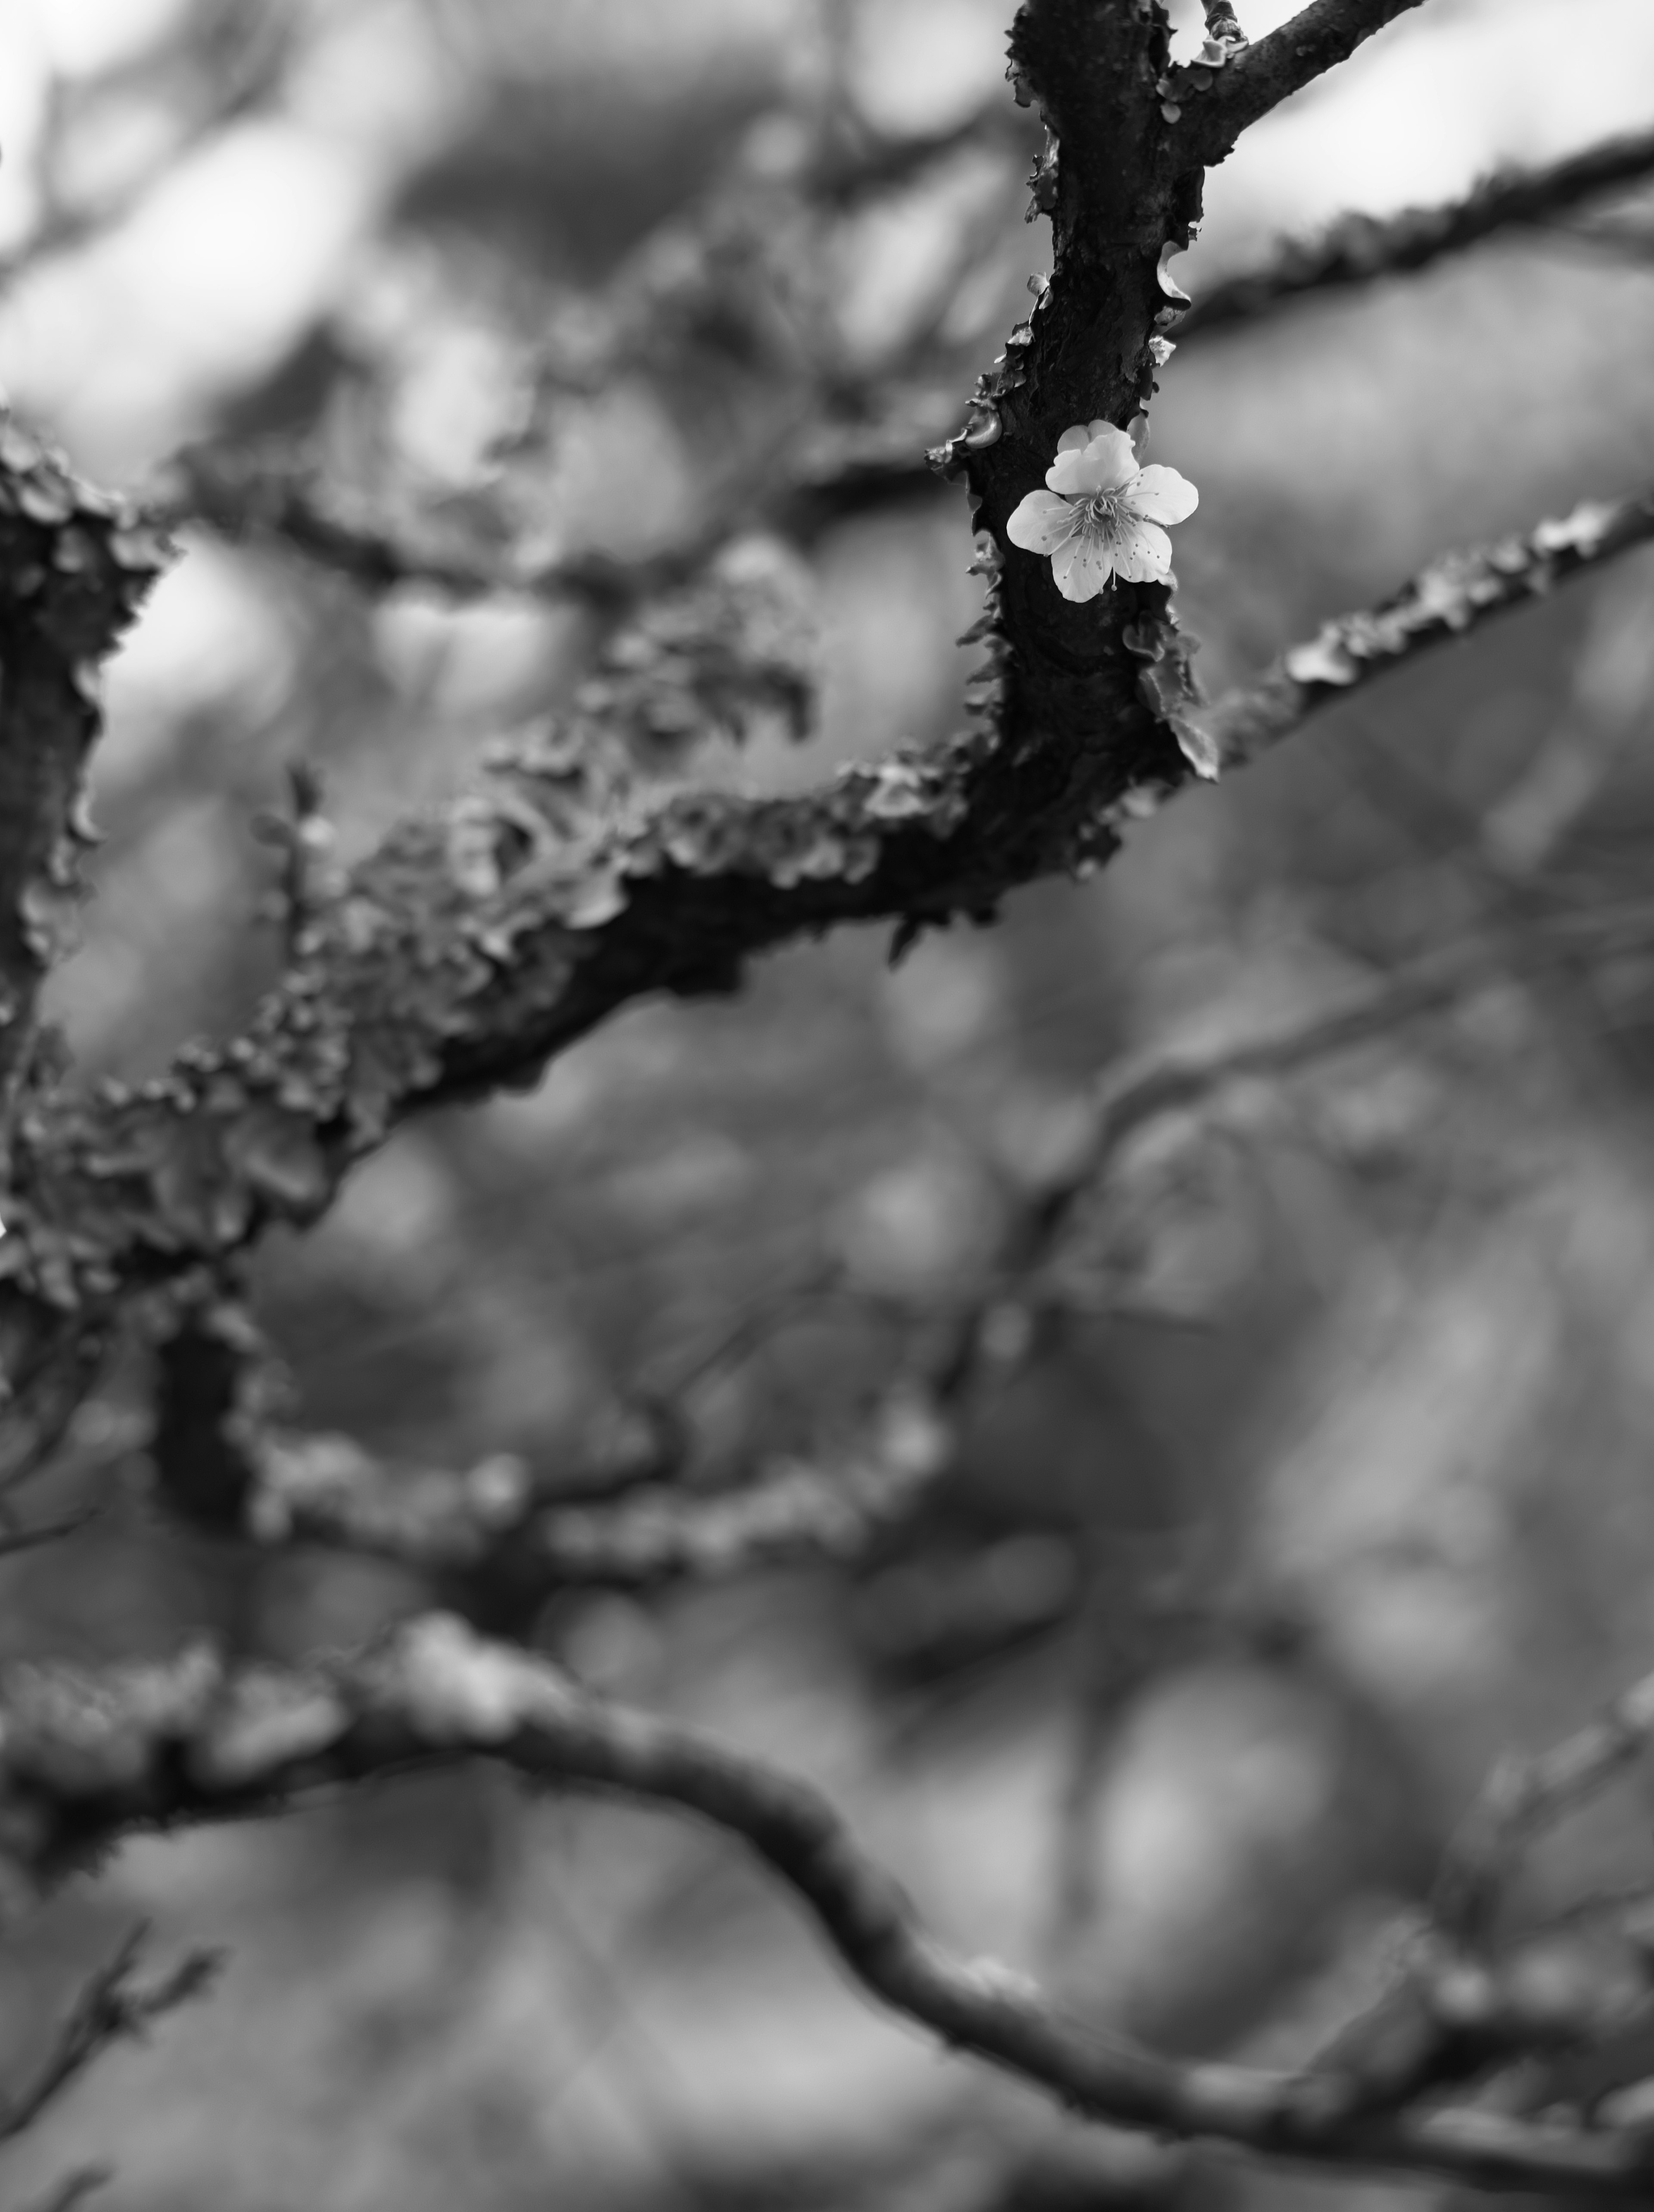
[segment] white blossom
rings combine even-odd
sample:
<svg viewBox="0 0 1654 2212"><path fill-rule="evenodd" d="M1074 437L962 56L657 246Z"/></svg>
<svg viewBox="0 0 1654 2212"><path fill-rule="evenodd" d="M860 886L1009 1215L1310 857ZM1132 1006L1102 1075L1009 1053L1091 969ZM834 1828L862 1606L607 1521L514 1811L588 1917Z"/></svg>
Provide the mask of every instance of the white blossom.
<svg viewBox="0 0 1654 2212"><path fill-rule="evenodd" d="M1172 546L1161 525L1180 522L1193 512L1199 500L1196 488L1174 469L1156 464L1140 469L1131 438L1101 419L1063 431L1046 479L1047 489L1027 494L1009 519L1008 532L1013 544L1051 558L1056 586L1067 599L1081 603L1100 594L1116 574L1130 582L1162 582L1169 574Z"/></svg>

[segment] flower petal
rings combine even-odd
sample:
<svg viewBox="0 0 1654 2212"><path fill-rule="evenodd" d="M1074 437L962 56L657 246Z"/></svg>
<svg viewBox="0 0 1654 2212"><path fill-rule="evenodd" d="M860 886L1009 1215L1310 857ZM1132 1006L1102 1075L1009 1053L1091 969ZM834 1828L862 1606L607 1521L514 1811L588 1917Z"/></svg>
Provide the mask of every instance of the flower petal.
<svg viewBox="0 0 1654 2212"><path fill-rule="evenodd" d="M1142 470L1124 495L1124 502L1134 514L1146 520L1160 524L1175 524L1187 518L1197 508L1199 495L1197 488L1176 470L1157 463Z"/></svg>
<svg viewBox="0 0 1654 2212"><path fill-rule="evenodd" d="M1085 461L1085 447L1070 447L1058 452L1052 464L1046 471L1045 481L1052 491L1072 496L1083 496L1090 489Z"/></svg>
<svg viewBox="0 0 1654 2212"><path fill-rule="evenodd" d="M1171 544L1164 531L1151 522L1137 520L1123 514L1112 548L1114 569L1123 580L1134 582L1156 582L1163 580L1170 569Z"/></svg>
<svg viewBox="0 0 1654 2212"><path fill-rule="evenodd" d="M1063 433L1058 441L1057 449L1059 453L1072 450L1081 450L1091 441L1111 428L1104 418L1096 418L1088 424L1072 426Z"/></svg>
<svg viewBox="0 0 1654 2212"><path fill-rule="evenodd" d="M1127 434L1106 422L1081 449L1060 450L1045 478L1052 490L1072 495L1084 495L1117 490L1130 483L1137 472L1136 459Z"/></svg>
<svg viewBox="0 0 1654 2212"><path fill-rule="evenodd" d="M1115 565L1113 548L1094 531L1077 532L1052 556L1052 576L1061 594L1072 602L1085 602L1098 596L1109 585Z"/></svg>
<svg viewBox="0 0 1654 2212"><path fill-rule="evenodd" d="M1086 447L1083 460L1095 479L1087 488L1100 492L1119 490L1130 485L1139 473L1137 456L1128 433L1106 423Z"/></svg>
<svg viewBox="0 0 1654 2212"><path fill-rule="evenodd" d="M1070 501L1050 491L1034 490L1025 495L1009 520L1006 532L1013 544L1038 554L1049 555L1073 532L1075 510Z"/></svg>

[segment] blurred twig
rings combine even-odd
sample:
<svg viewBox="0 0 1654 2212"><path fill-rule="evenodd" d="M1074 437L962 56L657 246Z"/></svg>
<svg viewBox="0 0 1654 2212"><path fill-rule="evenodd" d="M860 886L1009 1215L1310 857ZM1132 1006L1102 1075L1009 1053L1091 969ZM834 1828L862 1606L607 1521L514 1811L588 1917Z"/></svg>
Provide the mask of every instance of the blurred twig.
<svg viewBox="0 0 1654 2212"><path fill-rule="evenodd" d="M1654 1675L1649 1675L1611 1701L1596 1719L1545 1753L1512 1756L1500 1764L1463 1823L1441 1871L1433 1905L1435 1922L1455 1941L1473 1948L1487 1942L1505 1881L1518 1854L1543 1829L1571 1813L1645 1753L1654 1737Z"/></svg>
<svg viewBox="0 0 1654 2212"><path fill-rule="evenodd" d="M595 553L547 562L524 562L506 554L442 550L387 531L369 515L350 515L324 487L319 470L306 455L279 441L252 446L239 441L186 447L175 456L154 494L154 512L170 526L198 521L233 541L272 539L375 592L411 584L427 585L461 599L504 593L582 600L618 608L694 574L730 531L723 521L667 554L626 561Z"/></svg>
<svg viewBox="0 0 1654 2212"><path fill-rule="evenodd" d="M266 1543L309 1543L364 1552L534 1603L549 1589L568 1585L645 1586L669 1579L724 1576L773 1559L857 1549L871 1530L905 1513L950 1456L952 1433L945 1376L906 1371L845 1443L808 1457L772 1456L742 1488L706 1493L657 1482L631 1487L616 1501L576 1506L536 1496L522 1462L496 1456L464 1474L388 1464L343 1436L286 1432L263 1418L238 1317L215 1308L182 1328L162 1349L160 1418L153 1446L162 1494L182 1513Z"/></svg>
<svg viewBox="0 0 1654 2212"><path fill-rule="evenodd" d="M1529 2059L1596 2053L1610 2063L1609 2084L1621 2078L1611 2064L1621 2047L1637 2052L1654 2021L1646 1932L1632 1927L1650 1892L1647 1881L1549 1916L1540 1928L1500 1941L1498 1922L1521 1853L1542 1832L1578 1810L1654 1742L1654 1675L1615 1697L1596 1720L1548 1751L1501 1759L1444 1854L1434 1882L1429 1923L1417 1934L1398 1977L1374 2007L1348 2026L1318 2058L1306 2080L1320 2084L1330 2111L1349 2114L1384 2110ZM1623 1957L1617 1972L1584 1939L1611 1915L1621 1919Z"/></svg>
<svg viewBox="0 0 1654 2212"><path fill-rule="evenodd" d="M1348 214L1317 238L1283 241L1264 265L1215 283L1194 302L1178 329L1178 343L1258 319L1309 295L1369 284L1389 276L1415 272L1506 228L1548 224L1564 210L1654 176L1654 130L1613 138L1555 162L1527 169L1503 168L1482 179L1463 199L1381 217ZM1603 241L1603 233L1578 233L1593 242Z"/></svg>
<svg viewBox="0 0 1654 2212"><path fill-rule="evenodd" d="M1603 585L1595 599L1577 653L1568 702L1545 740L1481 822L1479 834L1483 852L1503 869L1530 878L1553 854L1601 791L1612 769L1632 746L1654 706L1654 581L1647 560L1636 560Z"/></svg>
<svg viewBox="0 0 1654 2212"><path fill-rule="evenodd" d="M450 544L389 523L356 502L354 508L329 489L319 465L306 448L286 441L220 441L185 447L174 455L153 490L153 512L170 527L197 522L233 543L276 544L376 593L418 584L461 601L498 595L574 601L616 615L700 575L721 550L742 532L766 529L807 547L830 525L865 509L939 494L917 438L894 445L872 424L846 422L835 429L815 422L807 435L794 434L760 452L708 503L706 516L693 532L657 552L625 556L590 550L546 560L506 549Z"/></svg>
<svg viewBox="0 0 1654 2212"><path fill-rule="evenodd" d="M220 1955L203 1949L191 1952L157 1981L143 1985L134 1978L148 1934L142 1925L132 1932L111 1960L86 1982L30 2081L0 2106L0 2140L11 2140L31 2126L45 2109L108 2047L117 2041L141 2038L157 2019L203 1992L219 1969Z"/></svg>
<svg viewBox="0 0 1654 2212"><path fill-rule="evenodd" d="M1583 502L1565 518L1542 522L1527 534L1439 556L1381 605L1327 622L1314 639L1293 647L1259 678L1239 684L1210 705L1187 708L1181 714L1217 766L1233 766L1250 760L1295 730L1309 713L1444 641L1466 635L1487 620L1542 594L1565 578L1590 570L1654 538L1654 490L1645 489L1615 500Z"/></svg>
<svg viewBox="0 0 1654 2212"><path fill-rule="evenodd" d="M271 102L290 64L298 35L298 19L264 0L196 0L163 36L136 58L69 90L60 82L52 86L45 148L38 158L43 203L41 215L21 246L0 260L0 276L12 281L29 264L75 251L127 218L135 204L170 172L233 124ZM96 116L97 104L157 92L167 93L173 126L139 169L124 173L116 189L98 196L77 198L66 191L61 179L65 143L83 113L91 113L107 135L108 118Z"/></svg>
<svg viewBox="0 0 1654 2212"><path fill-rule="evenodd" d="M1051 1970L1058 1971L1093 1925L1100 1900L1096 1820L1100 1796L1122 1717L1142 1690L1173 1666L1190 1661L1213 1626L1211 1613L1197 1603L1181 1565L1157 1577L1142 1576L1112 1531L1098 1530L1085 1546L1086 1585L1075 1627L1073 1690L1069 1735L1056 1822L1056 1842L1044 1955Z"/></svg>
<svg viewBox="0 0 1654 2212"><path fill-rule="evenodd" d="M27 1528L7 1527L3 1513L0 1513L0 1559L40 1547L71 1536L100 1516L104 1508L96 1504L52 1521Z"/></svg>
<svg viewBox="0 0 1654 2212"><path fill-rule="evenodd" d="M1542 236L1574 246L1584 246L1638 267L1654 264L1654 225L1641 221L1600 219L1595 222L1550 221L1538 227Z"/></svg>
<svg viewBox="0 0 1654 2212"><path fill-rule="evenodd" d="M1235 1082L1286 1073L1384 1036L1406 1021L1455 1003L1489 973L1486 950L1474 947L1420 962L1358 1001L1266 1036L1163 1058L1104 1085L1088 1135L1065 1171L1026 1197L1008 1226L997 1264L935 1324L920 1328L875 1405L845 1442L805 1456L771 1459L742 1486L709 1492L659 1482L629 1485L624 1498L575 1505L536 1493L521 1462L496 1457L464 1474L389 1464L345 1436L296 1434L273 1423L261 1398L256 1337L240 1309L212 1305L186 1316L160 1355L160 1415L152 1447L162 1494L183 1515L270 1544L309 1543L377 1554L422 1571L505 1583L523 1597L571 1583L631 1586L739 1572L778 1558L856 1553L880 1529L906 1516L950 1463L957 1418L976 1387L1021 1361L1033 1344L1043 1270L1078 1205L1099 1185L1129 1139L1154 1118L1199 1104ZM774 1317L766 1309L709 1351L715 1362ZM682 1425L682 1395L697 1378L692 1365L663 1402L670 1435Z"/></svg>
<svg viewBox="0 0 1654 2212"><path fill-rule="evenodd" d="M997 146L1021 150L1031 136L1026 118L998 94L937 131L896 137L870 130L863 124L831 132L802 171L802 183L809 196L831 207L847 207L907 183L923 171L973 145Z"/></svg>
<svg viewBox="0 0 1654 2212"><path fill-rule="evenodd" d="M959 1960L923 1931L899 1887L866 1853L831 1804L808 1784L686 1728L593 1699L547 1662L476 1638L450 1616L417 1620L371 1650L301 1672L266 1667L230 1670L199 1650L173 1664L100 1674L39 1668L15 1672L0 1696L0 1829L13 1875L24 1882L45 1881L70 1838L84 1850L132 1826L273 1812L317 1786L482 1755L548 1783L610 1790L694 1814L745 1842L809 1910L840 1961L868 1995L946 2041L1047 2091L1072 2111L1130 2130L1224 2142L1323 2165L1386 2166L1501 2186L1640 2197L1654 2179L1654 2152L1641 2130L1529 2122L1488 2108L1432 2103L1383 2113L1340 2109L1321 2081L1166 2059L1068 2022L1031 1981L989 1960Z"/></svg>
<svg viewBox="0 0 1654 2212"><path fill-rule="evenodd" d="M105 2165L89 2164L72 2169L49 2187L45 2192L26 2208L26 2212L71 2212L95 2191L106 2185L114 2177L114 2168Z"/></svg>

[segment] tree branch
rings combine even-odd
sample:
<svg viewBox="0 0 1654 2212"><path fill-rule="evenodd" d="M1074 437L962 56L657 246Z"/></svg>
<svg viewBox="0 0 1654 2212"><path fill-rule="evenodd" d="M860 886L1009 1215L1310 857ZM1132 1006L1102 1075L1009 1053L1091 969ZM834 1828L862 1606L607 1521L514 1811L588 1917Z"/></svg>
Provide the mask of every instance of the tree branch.
<svg viewBox="0 0 1654 2212"><path fill-rule="evenodd" d="M1005 520L1073 420L1126 420L1152 385L1155 327L1171 319L1159 265L1198 208L1201 177L1161 118L1154 88L1165 61L1165 26L1079 0L1029 0L1014 28L1013 62L1069 149L1046 173L1058 257L1050 288L942 459L970 477L991 597L977 631L991 656L977 685L986 726L926 755L850 768L812 796L755 800L722 792L639 798L575 736L499 752L489 780L446 811L405 823L296 933L291 969L244 1033L221 1048L192 1047L143 1090L60 1101L20 1132L16 1233L0 1243L0 1368L15 1384L0 1464L30 1465L51 1440L119 1302L245 1249L273 1218L306 1224L326 1208L343 1173L409 1111L530 1075L549 1056L638 994L728 990L754 952L846 921L899 917L905 933L991 908L1008 890L1041 875L1106 861L1128 825L1183 781L1189 756L1211 768L1271 741L1364 674L1647 533L1646 502L1587 510L1515 547L1433 569L1378 617L1351 617L1216 708L1197 705L1163 586L1124 585L1082 606L1062 599L1043 561L1004 546Z"/></svg>
<svg viewBox="0 0 1654 2212"><path fill-rule="evenodd" d="M1647 1676L1611 1701L1597 1717L1560 1744L1540 1754L1511 1756L1500 1763L1464 1821L1444 1865L1433 1902L1433 1918L1456 1942L1472 1946L1486 1944L1506 1877L1518 1855L1542 1830L1572 1812L1645 1753L1654 1741L1654 1675Z"/></svg>
<svg viewBox="0 0 1654 2212"><path fill-rule="evenodd" d="M204 1991L219 1968L218 1954L192 1951L159 1981L147 1985L136 1982L136 1972L148 1935L141 1926L124 1942L116 1954L84 1984L69 2015L53 2037L51 2048L26 2087L0 2105L0 2140L13 2140L34 2123L44 2110L111 2045L118 2040L141 2039L155 2020Z"/></svg>
<svg viewBox="0 0 1654 2212"><path fill-rule="evenodd" d="M1257 679L1239 685L1212 704L1177 709L1189 747L1203 750L1215 771L1247 762L1295 731L1310 714L1387 671L1451 638L1464 635L1491 618L1546 594L1554 586L1654 538L1654 488L1616 500L1583 502L1565 518L1542 522L1527 534L1442 556L1377 608L1334 618L1312 640L1292 647Z"/></svg>
<svg viewBox="0 0 1654 2212"><path fill-rule="evenodd" d="M54 1521L27 1527L7 1526L3 1516L0 1516L0 1559L41 1547L70 1537L101 1516L102 1507L94 1505L65 1515Z"/></svg>
<svg viewBox="0 0 1654 2212"><path fill-rule="evenodd" d="M451 1616L412 1622L373 1650L303 1673L264 1667L231 1670L202 1650L168 1665L97 1674L42 1668L13 1669L4 1693L0 1762L0 1835L15 1885L38 1888L127 1832L279 1809L312 1788L477 1756L499 1759L542 1783L611 1790L693 1813L742 1840L813 1914L828 1944L865 1993L947 2042L1048 2091L1073 2110L1126 2129L1226 2142L1265 2154L1341 2166L1395 2167L1500 2187L1637 2197L1654 2180L1654 2148L1634 2129L1578 2130L1467 2107L1328 2117L1324 2083L1219 2064L1168 2061L1066 2020L1030 1981L991 1960L960 1961L922 1931L900 1892L813 1787L688 1729L593 1699L551 1664L476 1638Z"/></svg>
<svg viewBox="0 0 1654 2212"><path fill-rule="evenodd" d="M840 1447L764 1462L749 1482L708 1492L657 1480L574 1504L565 1485L538 1486L524 1462L499 1455L459 1472L385 1462L345 1435L294 1432L271 1419L270 1370L254 1327L238 1303L207 1300L188 1312L160 1350L153 1455L160 1495L186 1520L267 1546L312 1545L375 1555L430 1577L491 1625L531 1614L550 1590L570 1586L645 1587L679 1578L714 1579L786 1559L854 1556L888 1526L906 1519L951 1462L960 1413L986 1379L1002 1380L1038 1340L1028 1314L1042 1299L1040 1278L1079 1205L1102 1182L1132 1136L1160 1116L1202 1104L1235 1082L1289 1073L1390 1034L1400 1024L1456 1004L1497 970L1481 946L1433 954L1359 999L1266 1035L1154 1059L1100 1085L1089 1133L1063 1174L1026 1199L1009 1221L997 1260L940 1324L922 1328L870 1413Z"/></svg>
<svg viewBox="0 0 1654 2212"><path fill-rule="evenodd" d="M543 563L419 543L368 515L349 514L324 494L316 465L281 442L256 445L223 441L186 447L174 456L158 489L154 512L169 528L198 521L232 543L272 539L373 592L413 585L427 586L460 600L501 593L621 607L692 575L730 533L724 521L664 554L628 561L594 553Z"/></svg>
<svg viewBox="0 0 1654 2212"><path fill-rule="evenodd" d="M0 415L0 658L5 674L0 694L0 1146L9 1121L33 1048L37 994L46 969L73 939L80 894L79 855L93 838L82 800L82 770L98 732L98 663L111 651L163 562L161 543L130 507L78 482L58 457Z"/></svg>
<svg viewBox="0 0 1654 2212"><path fill-rule="evenodd" d="M1421 0L1315 0L1274 33L1239 51L1215 73L1203 64L1185 65L1170 74L1172 103L1181 107L1191 142L1200 149L1198 159L1209 167L1222 161L1245 131L1281 102L1348 58L1356 47L1397 17L1421 3Z"/></svg>
<svg viewBox="0 0 1654 2212"><path fill-rule="evenodd" d="M222 1046L186 1048L168 1075L132 1092L113 1084L20 1127L11 1235L0 1243L0 1352L13 1378L58 1377L120 1299L245 1249L270 1220L309 1223L326 1209L343 1174L410 1111L523 1078L632 998L662 989L686 994L732 988L747 957L782 941L849 921L900 917L909 930L989 908L1009 890L1041 875L1107 859L1133 818L1152 810L1184 775L1182 752L1140 757L1135 775L1098 746L1081 757L1020 749L1010 735L983 731L919 756L847 769L813 796L756 800L720 792L633 798L605 767L550 743L499 752L489 780L447 810L403 823L298 934L294 966L244 1033ZM1595 505L1501 544L1439 562L1376 613L1342 617L1252 684L1209 707L1171 702L1183 743L1218 766L1246 760L1366 678L1654 535L1654 498ZM1146 665L1142 629L1127 657Z"/></svg>
<svg viewBox="0 0 1654 2212"><path fill-rule="evenodd" d="M70 2170L51 2185L42 2197L35 2199L26 2208L26 2212L74 2212L88 2197L114 2179L114 2168L101 2164L88 2164Z"/></svg>
<svg viewBox="0 0 1654 2212"><path fill-rule="evenodd" d="M828 453L791 457L797 466L766 469L762 486L733 500L707 526L667 551L631 561L591 553L544 563L417 543L367 514L350 514L327 497L312 465L288 447L218 443L186 448L172 461L156 514L171 526L197 521L233 542L271 538L374 592L421 583L462 599L503 592L619 609L690 578L740 528L769 528L803 546L845 516L936 489L936 480L907 441L888 447L863 430L827 441ZM1257 319L1316 292L1348 289L1419 270L1512 227L1543 223L1562 211L1654 173L1654 131L1612 139L1543 167L1495 171L1462 199L1379 218L1353 212L1316 237L1283 240L1269 264L1218 283L1186 310L1178 325L1178 344ZM1245 44L1222 30L1233 16L1222 0L1209 14L1219 52L1238 52Z"/></svg>
<svg viewBox="0 0 1654 2212"><path fill-rule="evenodd" d="M549 1590L567 1586L645 1587L682 1577L709 1579L801 1556L854 1553L879 1528L905 1516L950 1459L953 1442L952 1402L964 1386L959 1361L947 1353L904 1370L844 1446L806 1458L771 1458L745 1486L712 1492L657 1482L629 1489L621 1498L573 1505L536 1488L522 1462L497 1456L463 1473L387 1464L345 1436L286 1431L267 1419L239 1310L219 1305L195 1313L161 1349L154 1459L161 1495L189 1519L268 1545L315 1545L380 1556L465 1591L494 1619L501 1607L531 1613Z"/></svg>
<svg viewBox="0 0 1654 2212"><path fill-rule="evenodd" d="M1504 228L1543 222L1559 212L1654 174L1654 131L1611 139L1550 165L1530 169L1503 168L1481 179L1464 198L1428 208L1410 208L1387 217L1348 214L1318 237L1283 241L1266 264L1215 284L1193 303L1178 328L1179 343L1257 319L1310 294L1366 284L1391 275L1415 272L1450 254L1465 250Z"/></svg>

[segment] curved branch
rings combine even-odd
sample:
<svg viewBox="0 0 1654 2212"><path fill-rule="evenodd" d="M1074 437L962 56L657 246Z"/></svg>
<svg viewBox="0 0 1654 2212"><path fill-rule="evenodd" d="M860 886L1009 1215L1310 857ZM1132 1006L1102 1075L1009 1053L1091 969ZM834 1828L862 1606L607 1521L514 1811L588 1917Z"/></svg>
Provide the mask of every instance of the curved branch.
<svg viewBox="0 0 1654 2212"><path fill-rule="evenodd" d="M39 1887L130 1832L281 1809L309 1789L479 1756L500 1760L543 1783L609 1790L694 1813L744 1842L809 1910L851 1978L879 2002L940 2038L1042 2088L1086 2116L1130 2129L1222 2142L1270 2155L1346 2166L1404 2168L1494 2186L1636 2197L1654 2182L1654 2148L1635 2130L1574 2130L1460 2106L1358 2115L1330 2106L1324 2081L1163 2058L1066 2019L1030 1980L991 1960L960 1961L922 1930L901 1892L814 1787L688 1729L593 1699L553 1665L476 1638L451 1616L413 1621L374 1650L306 1672L251 1667L232 1670L203 1650L168 1665L94 1674L66 1669L15 1669L0 1701L0 1845L15 1883Z"/></svg>

